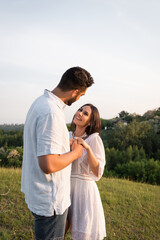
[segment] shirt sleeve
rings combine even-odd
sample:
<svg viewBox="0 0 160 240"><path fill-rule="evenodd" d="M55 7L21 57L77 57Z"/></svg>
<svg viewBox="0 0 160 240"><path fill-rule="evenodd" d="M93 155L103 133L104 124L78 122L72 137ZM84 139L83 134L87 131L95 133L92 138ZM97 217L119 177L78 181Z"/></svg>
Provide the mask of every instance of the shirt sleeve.
<svg viewBox="0 0 160 240"><path fill-rule="evenodd" d="M105 153L104 146L102 140L99 135L100 134L93 134L90 139L89 144L95 156L99 163L98 176L95 176L91 170L90 171L89 163L88 166L88 172L90 176L94 181L98 181L102 176L104 171L104 167L106 162L105 159Z"/></svg>
<svg viewBox="0 0 160 240"><path fill-rule="evenodd" d="M60 154L62 150L62 139L64 136L64 127L62 123L63 123L61 118L60 120L58 114L55 114L51 113L53 114L48 114L39 119L37 125L36 131L37 141L37 156L39 156L51 154Z"/></svg>

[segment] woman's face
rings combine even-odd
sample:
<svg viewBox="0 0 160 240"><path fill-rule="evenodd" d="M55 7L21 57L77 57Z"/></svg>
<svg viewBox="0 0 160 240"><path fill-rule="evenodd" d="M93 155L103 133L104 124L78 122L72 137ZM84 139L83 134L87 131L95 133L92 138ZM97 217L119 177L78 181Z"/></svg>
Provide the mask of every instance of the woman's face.
<svg viewBox="0 0 160 240"><path fill-rule="evenodd" d="M75 113L73 121L76 126L86 127L91 124L90 123L91 114L92 112L91 107L86 105L87 106L84 106L79 109L77 109L79 110Z"/></svg>

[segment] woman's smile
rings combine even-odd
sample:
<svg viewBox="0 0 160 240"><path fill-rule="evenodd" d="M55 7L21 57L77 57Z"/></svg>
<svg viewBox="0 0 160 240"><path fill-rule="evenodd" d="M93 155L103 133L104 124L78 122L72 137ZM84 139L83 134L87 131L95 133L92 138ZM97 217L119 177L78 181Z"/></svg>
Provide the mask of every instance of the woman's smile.
<svg viewBox="0 0 160 240"><path fill-rule="evenodd" d="M82 126L87 126L85 125L89 123L92 110L91 110L90 106L84 106L80 108L76 113L74 118L74 122L77 126L77 123L79 126L79 124ZM81 124L80 123L81 121Z"/></svg>
<svg viewBox="0 0 160 240"><path fill-rule="evenodd" d="M76 120L82 121L82 118L81 120L78 116L74 118L78 119Z"/></svg>

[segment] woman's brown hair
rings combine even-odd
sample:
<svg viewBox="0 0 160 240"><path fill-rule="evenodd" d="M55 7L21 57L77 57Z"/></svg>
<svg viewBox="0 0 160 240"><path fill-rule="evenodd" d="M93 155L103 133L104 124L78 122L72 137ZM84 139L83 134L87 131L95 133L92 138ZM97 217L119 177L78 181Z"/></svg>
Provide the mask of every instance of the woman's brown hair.
<svg viewBox="0 0 160 240"><path fill-rule="evenodd" d="M93 105L89 103L86 104L84 104L81 108L85 107L83 106L88 106L92 109L91 110L90 125L86 127L85 131L88 136L92 134L93 133L98 132L100 135L101 129L101 122L99 112L97 108ZM71 125L71 131L74 132L76 127L73 121L74 117L73 117Z"/></svg>

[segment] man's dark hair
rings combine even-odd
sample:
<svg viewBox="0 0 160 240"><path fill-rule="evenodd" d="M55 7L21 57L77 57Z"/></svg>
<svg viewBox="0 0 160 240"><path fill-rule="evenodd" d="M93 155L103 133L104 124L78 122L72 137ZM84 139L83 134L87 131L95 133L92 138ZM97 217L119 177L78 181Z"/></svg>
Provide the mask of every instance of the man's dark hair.
<svg viewBox="0 0 160 240"><path fill-rule="evenodd" d="M80 67L73 67L69 69L63 74L61 79L57 87L64 91L68 91L77 89L81 91L82 91L91 86L94 82L94 81L90 73L84 69Z"/></svg>

